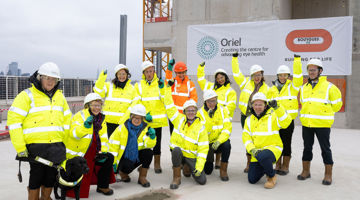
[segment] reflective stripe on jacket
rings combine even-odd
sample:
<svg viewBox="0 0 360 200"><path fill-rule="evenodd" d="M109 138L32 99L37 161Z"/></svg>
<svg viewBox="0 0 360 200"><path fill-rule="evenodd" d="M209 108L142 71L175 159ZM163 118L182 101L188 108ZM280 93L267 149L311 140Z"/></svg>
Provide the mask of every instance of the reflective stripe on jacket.
<svg viewBox="0 0 360 200"><path fill-rule="evenodd" d="M340 110L342 106L342 96L340 90L336 86L329 82L327 80L326 76L321 76L313 89L311 84L307 83L300 88L300 101L302 105L302 108L300 112L300 120L303 126L310 127L317 127L330 128L334 121L334 114Z"/></svg>
<svg viewBox="0 0 360 200"><path fill-rule="evenodd" d="M273 152L277 161L281 155L283 148L283 144L279 134L279 130L283 128L287 128L290 124L292 120L290 116L286 112L284 108L280 105L278 109L274 111L272 108L268 110L264 116L259 119L255 116L253 114L246 118L242 135L242 139L247 151L250 152L253 148L262 149L267 149ZM256 158L252 156L251 162L257 162Z"/></svg>
<svg viewBox="0 0 360 200"><path fill-rule="evenodd" d="M90 115L89 109L83 109L75 114L71 122L71 126L69 134L64 142L66 147L67 159L70 159L76 156L84 157L91 144L93 137L93 125L89 128L85 128L84 123ZM108 152L109 148L106 123L104 119L101 125L101 129L98 134L101 141L101 152Z"/></svg>
<svg viewBox="0 0 360 200"><path fill-rule="evenodd" d="M14 100L12 106L9 108L7 125L9 126L11 140L17 152L21 152L26 150L26 144L37 143L50 143L63 142L65 135L69 132L70 126L70 122L72 114L70 109L64 96L60 90L57 89L51 100L47 95L40 91L33 85L33 86L19 93Z"/></svg>
<svg viewBox="0 0 360 200"><path fill-rule="evenodd" d="M229 112L230 119L231 121L233 116L236 108L236 101L237 99L235 89L234 91L230 85L230 84L221 87L215 90L214 89L214 83L209 81L205 79L205 75L204 68L199 65L197 71L198 83L200 87L203 91L206 90L212 89L213 90L217 93L218 97L218 103L227 108Z"/></svg>

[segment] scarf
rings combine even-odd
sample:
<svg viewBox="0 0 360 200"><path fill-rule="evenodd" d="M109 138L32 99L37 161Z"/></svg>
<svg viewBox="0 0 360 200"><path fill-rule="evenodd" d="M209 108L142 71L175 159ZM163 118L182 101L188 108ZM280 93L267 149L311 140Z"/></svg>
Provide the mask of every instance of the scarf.
<svg viewBox="0 0 360 200"><path fill-rule="evenodd" d="M275 85L277 88L279 92L280 92L282 88L285 84L286 82L282 84L278 79L274 81L272 81L273 85Z"/></svg>
<svg viewBox="0 0 360 200"><path fill-rule="evenodd" d="M102 151L101 150L101 142L99 134L99 132L102 128L102 123L104 118L102 114L100 113L96 116L92 113L90 109L89 110L90 113L93 117L94 115L93 128L93 135L96 140L96 152Z"/></svg>
<svg viewBox="0 0 360 200"><path fill-rule="evenodd" d="M138 153L138 148L137 137L142 127L142 123L138 126L133 125L130 120L127 121L128 133L128 139L124 154L125 158L126 158L135 163L138 162L139 162Z"/></svg>

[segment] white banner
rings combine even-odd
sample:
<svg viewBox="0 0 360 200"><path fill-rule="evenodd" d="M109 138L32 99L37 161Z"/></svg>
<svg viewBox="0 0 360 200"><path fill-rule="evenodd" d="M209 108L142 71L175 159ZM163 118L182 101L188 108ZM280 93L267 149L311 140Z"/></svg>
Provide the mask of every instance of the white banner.
<svg viewBox="0 0 360 200"><path fill-rule="evenodd" d="M312 58L318 58L322 60L324 67L323 75L351 75L352 45L352 27L353 19L351 15L346 17L321 18L311 19L289 20L279 20L223 24L192 25L188 27L187 56L187 63L189 70L188 74L196 74L198 64L204 61L206 62L205 72L209 75L213 74L216 69L221 68L225 69L230 74L232 74L231 61L233 52L239 51L239 63L240 69L245 75L249 75L249 70L251 65L258 64L263 67L266 75L275 75L279 65L288 65L292 71L293 54L297 54L302 57L303 69L303 73L306 74L306 62Z"/></svg>

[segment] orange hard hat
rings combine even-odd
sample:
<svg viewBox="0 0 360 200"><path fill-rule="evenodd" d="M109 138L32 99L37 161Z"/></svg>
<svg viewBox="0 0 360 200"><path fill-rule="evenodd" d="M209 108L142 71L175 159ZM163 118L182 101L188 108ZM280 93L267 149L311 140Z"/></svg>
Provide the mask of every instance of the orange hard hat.
<svg viewBox="0 0 360 200"><path fill-rule="evenodd" d="M176 72L182 72L187 71L187 67L185 63L181 62L177 62L175 65L174 70Z"/></svg>

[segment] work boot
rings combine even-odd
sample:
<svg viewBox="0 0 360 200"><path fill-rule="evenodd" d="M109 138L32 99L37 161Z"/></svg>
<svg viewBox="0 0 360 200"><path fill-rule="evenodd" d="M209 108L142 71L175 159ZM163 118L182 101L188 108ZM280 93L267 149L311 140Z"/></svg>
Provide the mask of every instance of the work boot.
<svg viewBox="0 0 360 200"><path fill-rule="evenodd" d="M131 181L131 179L128 174L125 173L120 170L119 169L119 174L121 178L118 182L126 182L127 183Z"/></svg>
<svg viewBox="0 0 360 200"><path fill-rule="evenodd" d="M148 182L146 178L148 170L148 168L144 168L142 166L139 172L139 175L138 184L142 185L144 187L150 187L150 182Z"/></svg>
<svg viewBox="0 0 360 200"><path fill-rule="evenodd" d="M29 189L28 192L28 200L39 200L40 191L40 187L39 189Z"/></svg>
<svg viewBox="0 0 360 200"><path fill-rule="evenodd" d="M53 187L47 187L41 186L41 195L40 200L52 200L50 196L51 196L52 191Z"/></svg>
<svg viewBox="0 0 360 200"><path fill-rule="evenodd" d="M190 177L191 175L191 171L189 166L187 165L189 164L184 164L183 167L182 171L183 169L183 175L186 177Z"/></svg>
<svg viewBox="0 0 360 200"><path fill-rule="evenodd" d="M247 158L247 164L245 170L244 168L244 173L248 173L249 169L249 167L251 159L251 155L246 154Z"/></svg>
<svg viewBox="0 0 360 200"><path fill-rule="evenodd" d="M170 185L170 189L178 189L178 188L181 183L181 167L173 167L173 180L171 184Z"/></svg>
<svg viewBox="0 0 360 200"><path fill-rule="evenodd" d="M281 168L278 173L278 174L283 176L288 174L289 172L289 165L291 157L289 156L283 156L283 160Z"/></svg>
<svg viewBox="0 0 360 200"><path fill-rule="evenodd" d="M333 165L331 164L325 164L325 171L324 178L322 182L323 185L331 185L332 181L332 171Z"/></svg>
<svg viewBox="0 0 360 200"><path fill-rule="evenodd" d="M220 163L221 153L216 153L215 162L215 169L220 169Z"/></svg>
<svg viewBox="0 0 360 200"><path fill-rule="evenodd" d="M221 162L220 167L220 177L222 181L228 181L229 179L227 172L228 164L227 162Z"/></svg>
<svg viewBox="0 0 360 200"><path fill-rule="evenodd" d="M264 185L265 188L267 189L271 189L275 187L277 179L276 176L276 174L272 177L271 178L267 176L267 181Z"/></svg>
<svg viewBox="0 0 360 200"><path fill-rule="evenodd" d="M158 173L162 173L162 170L160 164L160 155L154 155L154 169L155 173L160 174Z"/></svg>
<svg viewBox="0 0 360 200"><path fill-rule="evenodd" d="M310 161L302 161L303 169L301 174L297 176L297 179L300 180L306 180L307 178L311 178L310 169Z"/></svg>
<svg viewBox="0 0 360 200"><path fill-rule="evenodd" d="M112 189L108 188L101 188L97 187L96 192L101 193L107 196L113 195L113 193L114 193Z"/></svg>
<svg viewBox="0 0 360 200"><path fill-rule="evenodd" d="M281 163L282 156L280 156L280 157L276 163L275 169L274 169L276 174L279 174L279 172L281 168L282 162Z"/></svg>

